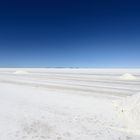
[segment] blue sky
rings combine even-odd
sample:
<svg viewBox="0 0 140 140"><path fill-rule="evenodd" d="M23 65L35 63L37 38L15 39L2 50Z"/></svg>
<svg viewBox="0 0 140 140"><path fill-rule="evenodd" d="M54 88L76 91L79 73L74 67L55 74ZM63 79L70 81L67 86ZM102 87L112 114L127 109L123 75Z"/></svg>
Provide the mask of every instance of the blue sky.
<svg viewBox="0 0 140 140"><path fill-rule="evenodd" d="M58 0L16 0L6 0L0 2L0 67L140 67L140 7L140 2L137 0Z"/></svg>

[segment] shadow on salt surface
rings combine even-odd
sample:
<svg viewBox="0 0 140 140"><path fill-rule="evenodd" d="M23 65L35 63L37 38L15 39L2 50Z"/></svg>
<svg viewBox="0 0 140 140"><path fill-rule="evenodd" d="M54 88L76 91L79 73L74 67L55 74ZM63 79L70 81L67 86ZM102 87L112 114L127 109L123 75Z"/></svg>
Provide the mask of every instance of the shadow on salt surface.
<svg viewBox="0 0 140 140"><path fill-rule="evenodd" d="M38 139L42 140L45 139L49 139L51 134L51 133L55 133L53 132L53 128L50 126L49 125L47 122L44 122L40 120L35 120L37 121L32 121L25 124L23 124L22 129L22 133L25 135L21 137L23 137L27 139L27 138L30 139L34 139L34 140Z"/></svg>

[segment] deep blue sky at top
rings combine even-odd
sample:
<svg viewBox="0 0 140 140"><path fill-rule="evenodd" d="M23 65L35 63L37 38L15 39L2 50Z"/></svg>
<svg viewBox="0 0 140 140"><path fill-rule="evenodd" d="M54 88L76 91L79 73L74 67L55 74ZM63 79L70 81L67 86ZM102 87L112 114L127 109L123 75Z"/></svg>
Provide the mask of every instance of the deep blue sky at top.
<svg viewBox="0 0 140 140"><path fill-rule="evenodd" d="M5 0L0 2L0 66L3 67L140 67L140 0Z"/></svg>

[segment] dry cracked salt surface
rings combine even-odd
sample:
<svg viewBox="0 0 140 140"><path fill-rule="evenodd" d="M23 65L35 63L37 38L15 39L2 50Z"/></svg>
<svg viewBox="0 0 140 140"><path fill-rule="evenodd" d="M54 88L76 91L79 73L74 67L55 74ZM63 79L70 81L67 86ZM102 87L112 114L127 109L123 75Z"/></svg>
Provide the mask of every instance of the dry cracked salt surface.
<svg viewBox="0 0 140 140"><path fill-rule="evenodd" d="M70 69L0 69L0 140L140 140L140 135L139 119L140 117L140 85L140 69Z"/></svg>

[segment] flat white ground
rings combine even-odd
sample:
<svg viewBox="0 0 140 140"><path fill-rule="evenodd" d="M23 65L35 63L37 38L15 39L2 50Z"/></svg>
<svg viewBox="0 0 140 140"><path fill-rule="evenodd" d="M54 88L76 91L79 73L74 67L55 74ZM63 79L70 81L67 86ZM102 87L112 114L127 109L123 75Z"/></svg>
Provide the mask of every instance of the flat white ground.
<svg viewBox="0 0 140 140"><path fill-rule="evenodd" d="M116 102L121 100L126 97L140 92L140 69L1 69L0 70L0 140L140 140L140 135L132 133L127 131L126 124L122 120L114 104ZM125 80L119 77L126 73L130 73L134 75L136 79Z"/></svg>

